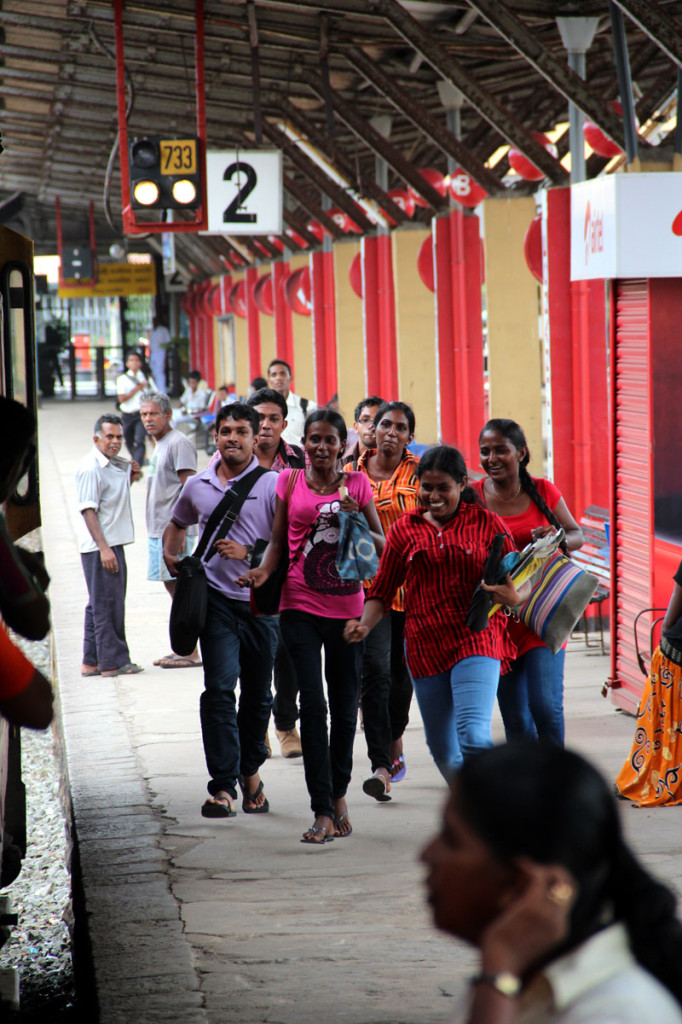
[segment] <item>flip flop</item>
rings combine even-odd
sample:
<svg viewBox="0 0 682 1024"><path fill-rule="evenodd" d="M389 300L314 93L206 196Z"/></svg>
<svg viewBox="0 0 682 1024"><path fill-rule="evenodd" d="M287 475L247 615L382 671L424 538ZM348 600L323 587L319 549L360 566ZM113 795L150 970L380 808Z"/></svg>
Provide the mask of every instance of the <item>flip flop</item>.
<svg viewBox="0 0 682 1024"><path fill-rule="evenodd" d="M238 777L238 783L243 794L242 809L245 814L260 814L269 812L269 803L266 797L264 803L258 806L247 806L247 800L252 804L260 796L263 791L264 785L261 779L256 791L251 794L246 787L242 776Z"/></svg>
<svg viewBox="0 0 682 1024"><path fill-rule="evenodd" d="M227 798L208 798L202 806L201 811L202 816L208 818L228 818L236 816L237 812L233 808Z"/></svg>
<svg viewBox="0 0 682 1024"><path fill-rule="evenodd" d="M81 670L81 677L86 678L101 675L99 668L89 667L90 668L86 671Z"/></svg>
<svg viewBox="0 0 682 1024"><path fill-rule="evenodd" d="M300 840L301 843L316 846L320 846L334 841L334 837L329 834L329 830L323 826L319 828L313 825L307 831ZM323 838L318 840L312 837L320 834L320 832L324 834ZM313 836L308 835L308 833L313 833Z"/></svg>
<svg viewBox="0 0 682 1024"><path fill-rule="evenodd" d="M175 656L174 658L162 659L161 658L157 664L164 669L169 669L195 667L202 667L202 661L186 657Z"/></svg>
<svg viewBox="0 0 682 1024"><path fill-rule="evenodd" d="M334 826L337 831L334 834L334 838L338 838L341 839L351 837L353 830L352 826L349 822L350 828L344 832L339 831L339 826L342 821L348 817L348 811L346 810L340 816L333 818Z"/></svg>
<svg viewBox="0 0 682 1024"><path fill-rule="evenodd" d="M388 787L385 778L376 770L372 775L364 781L362 786L363 792L380 802L387 802L392 799L388 792Z"/></svg>
<svg viewBox="0 0 682 1024"><path fill-rule="evenodd" d="M143 667L133 663L128 663L114 670L101 671L100 674L104 677L113 677L121 675L137 674L145 670Z"/></svg>

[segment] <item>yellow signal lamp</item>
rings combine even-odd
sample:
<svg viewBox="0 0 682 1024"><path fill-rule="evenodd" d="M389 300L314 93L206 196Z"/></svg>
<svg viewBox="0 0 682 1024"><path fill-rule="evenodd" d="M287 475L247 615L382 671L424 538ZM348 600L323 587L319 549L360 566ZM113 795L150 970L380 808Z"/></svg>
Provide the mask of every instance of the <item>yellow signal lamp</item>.
<svg viewBox="0 0 682 1024"><path fill-rule="evenodd" d="M133 196L135 201L142 206L147 207L154 205L158 200L160 196L159 188L157 184L150 180L143 179L135 183L133 190Z"/></svg>
<svg viewBox="0 0 682 1024"><path fill-rule="evenodd" d="M195 183L188 179L182 178L173 182L172 189L172 195L176 202L183 205L193 204L197 197L197 189Z"/></svg>

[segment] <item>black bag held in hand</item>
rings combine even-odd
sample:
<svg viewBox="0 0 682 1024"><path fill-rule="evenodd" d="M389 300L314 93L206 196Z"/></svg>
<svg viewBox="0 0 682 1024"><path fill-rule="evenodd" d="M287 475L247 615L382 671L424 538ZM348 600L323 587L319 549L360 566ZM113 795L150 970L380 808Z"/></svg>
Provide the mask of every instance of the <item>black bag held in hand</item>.
<svg viewBox="0 0 682 1024"><path fill-rule="evenodd" d="M250 591L250 598L252 614L271 615L277 615L283 586L289 570L289 552L288 545L286 541L278 564L273 572L264 583ZM267 541L257 540L254 546L250 565L252 569L260 566L264 553L268 545Z"/></svg>
<svg viewBox="0 0 682 1024"><path fill-rule="evenodd" d="M201 538L193 555L180 559L178 563L178 573L172 601L169 625L171 648L177 655L186 657L192 654L206 622L208 595L208 585L203 562L208 561L216 554L215 547L205 560L203 556L212 537L214 542L226 537L237 518L244 502L255 483L267 470L259 466L228 490L211 514L204 528Z"/></svg>
<svg viewBox="0 0 682 1024"><path fill-rule="evenodd" d="M480 632L489 627L489 612L493 602L491 594L485 590L478 584L471 600L466 623L467 627L473 632ZM489 550L483 570L483 580L488 586L498 582L498 572L502 556L502 550L506 535L498 532L494 538Z"/></svg>

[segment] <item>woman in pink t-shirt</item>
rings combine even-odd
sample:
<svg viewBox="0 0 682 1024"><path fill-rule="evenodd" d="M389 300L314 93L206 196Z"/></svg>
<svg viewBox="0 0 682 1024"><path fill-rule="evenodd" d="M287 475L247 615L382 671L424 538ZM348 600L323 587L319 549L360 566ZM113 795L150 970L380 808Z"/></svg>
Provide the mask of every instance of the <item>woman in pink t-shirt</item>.
<svg viewBox="0 0 682 1024"><path fill-rule="evenodd" d="M284 470L279 476L272 538L259 568L250 570L241 580L245 586L259 586L277 566L284 542L288 541L290 564L280 603L281 635L294 663L299 684L301 733L305 776L315 820L303 836L302 843L323 844L335 837L347 837L352 833L345 796L351 776L359 686L358 648L343 641L343 630L348 619L360 617L365 599L361 583L341 580L336 569L340 510L363 512L379 552L383 548L384 538L368 479L362 472L341 473L338 461L346 445L346 424L334 410L318 409L307 417L303 438L309 466L304 470ZM321 652L324 648L331 731L327 732L327 707L323 689Z"/></svg>
<svg viewBox="0 0 682 1024"><path fill-rule="evenodd" d="M550 481L530 476L526 468L531 458L523 429L514 420L497 418L487 422L479 437L480 462L487 476L473 485L486 506L503 518L520 551L530 542L561 527L565 532L566 552L582 548L584 537L559 491ZM544 738L561 747L564 742L563 686L565 649L553 654L540 638L517 620L509 617L509 634L517 646L517 656L510 671L499 678L498 699L508 740L521 737Z"/></svg>

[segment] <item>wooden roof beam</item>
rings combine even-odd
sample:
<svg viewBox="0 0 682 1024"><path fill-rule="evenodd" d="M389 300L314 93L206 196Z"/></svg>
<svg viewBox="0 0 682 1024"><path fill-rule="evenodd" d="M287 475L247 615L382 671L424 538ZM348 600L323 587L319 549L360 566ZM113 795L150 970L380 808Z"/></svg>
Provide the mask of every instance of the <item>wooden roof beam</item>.
<svg viewBox="0 0 682 1024"><path fill-rule="evenodd" d="M470 105L474 107L485 120L489 121L506 140L517 148L555 184L565 184L569 176L565 169L534 137L515 117L501 106L480 86L473 76L440 45L426 29L395 0L369 0L374 9L389 21L395 31L437 71L445 80L449 81L464 94Z"/></svg>
<svg viewBox="0 0 682 1024"><path fill-rule="evenodd" d="M333 147L330 140L326 134L318 130L316 126L288 101L284 100L280 104L283 116L317 148L325 154L342 175L347 177L352 183L355 177L355 172L350 162L340 154L337 147ZM368 178L357 183L357 190L364 193L378 203L384 212L390 215L391 219L399 223L409 219L400 207L393 201L389 195L380 188L372 178Z"/></svg>
<svg viewBox="0 0 682 1024"><path fill-rule="evenodd" d="M659 2L654 3L649 0L612 0L616 5L679 67L682 68L682 32L678 21L667 14Z"/></svg>
<svg viewBox="0 0 682 1024"><path fill-rule="evenodd" d="M264 134L279 148L283 151L294 165L332 199L335 204L345 211L352 220L365 232L371 232L375 231L375 226L366 216L362 210L343 189L334 182L288 138L286 134L266 119L263 124Z"/></svg>
<svg viewBox="0 0 682 1024"><path fill-rule="evenodd" d="M346 124L376 155L382 159L402 178L407 182L436 210L448 208L448 201L429 184L409 160L394 146L387 140L347 102L340 97L338 93L334 93L332 99L335 111ZM314 75L307 71L302 73L301 80L317 95L323 99L323 87L321 81Z"/></svg>
<svg viewBox="0 0 682 1024"><path fill-rule="evenodd" d="M468 0L472 7L478 11L500 35L504 37L555 89L576 106L599 128L621 148L625 148L625 139L622 121L603 101L603 97L595 97L589 90L582 79L572 68L558 60L540 43L538 39L505 4L502 0Z"/></svg>
<svg viewBox="0 0 682 1024"><path fill-rule="evenodd" d="M402 113L441 150L448 156L452 157L475 180L492 195L505 191L505 187L491 170L484 165L464 144L434 118L422 103L415 99L388 75L358 47L349 47L341 50L348 61L372 86L395 106L398 111Z"/></svg>
<svg viewBox="0 0 682 1024"><path fill-rule="evenodd" d="M283 182L284 188L290 195L313 219L318 221L333 238L338 239L344 237L344 232L328 214L321 207L311 201L305 190L291 178L284 174ZM290 216L285 213L285 218L290 226L303 235Z"/></svg>

